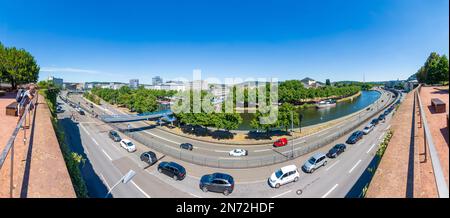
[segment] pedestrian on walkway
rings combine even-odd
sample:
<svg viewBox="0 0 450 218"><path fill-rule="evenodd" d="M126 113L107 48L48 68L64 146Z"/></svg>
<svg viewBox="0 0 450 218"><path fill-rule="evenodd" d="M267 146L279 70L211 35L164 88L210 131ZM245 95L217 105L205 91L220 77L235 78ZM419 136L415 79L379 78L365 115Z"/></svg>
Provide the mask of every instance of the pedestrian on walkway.
<svg viewBox="0 0 450 218"><path fill-rule="evenodd" d="M19 103L18 104L18 118L19 116L18 122L20 121L23 115L28 104L30 104L30 111L33 110L34 106L32 102L36 94L36 90L37 86L33 83L31 83L26 86L26 90L22 97L21 98Z"/></svg>

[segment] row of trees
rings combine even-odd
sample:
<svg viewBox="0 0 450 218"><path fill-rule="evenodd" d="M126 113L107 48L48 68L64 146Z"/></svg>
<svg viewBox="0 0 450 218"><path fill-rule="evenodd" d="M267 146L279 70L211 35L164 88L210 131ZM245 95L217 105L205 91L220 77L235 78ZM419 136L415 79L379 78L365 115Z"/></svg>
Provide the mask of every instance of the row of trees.
<svg viewBox="0 0 450 218"><path fill-rule="evenodd" d="M330 98L328 97L339 98L346 97L357 93L363 88L359 85L355 85L351 84L349 85L345 84L341 84L333 86L329 85L317 88L305 88L302 83L298 80L289 80L284 82L280 83L279 90L279 98L282 103L288 103L296 105L301 103L305 101L317 98Z"/></svg>
<svg viewBox="0 0 450 218"><path fill-rule="evenodd" d="M441 56L435 52L432 52L427 59L423 66L417 71L416 75L418 82L422 83L431 84L437 84L448 83L449 79L449 64L448 59L446 55Z"/></svg>
<svg viewBox="0 0 450 218"><path fill-rule="evenodd" d="M0 41L0 82L7 82L11 84L12 88L16 88L20 84L28 83L33 82L37 82L40 69L35 60L33 56L28 52L23 49L18 49L14 47L5 47Z"/></svg>
<svg viewBox="0 0 450 218"><path fill-rule="evenodd" d="M157 90L152 90L146 89L142 86L137 89L132 89L127 86L124 86L117 90L105 88L94 88L90 91L93 95L97 96L111 104L115 104L126 107L131 111L135 111L139 113L156 111L158 108L157 99L164 99L174 95L177 92L173 91Z"/></svg>

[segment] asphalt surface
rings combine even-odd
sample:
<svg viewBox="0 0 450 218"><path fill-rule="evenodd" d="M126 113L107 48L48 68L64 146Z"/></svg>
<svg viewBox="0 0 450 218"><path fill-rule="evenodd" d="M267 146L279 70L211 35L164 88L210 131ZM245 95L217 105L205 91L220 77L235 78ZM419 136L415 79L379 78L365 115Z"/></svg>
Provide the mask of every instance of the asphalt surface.
<svg viewBox="0 0 450 218"><path fill-rule="evenodd" d="M389 126L392 113L369 134L356 144L347 146L347 150L336 159L329 159L327 165L320 168L311 174L300 171L300 178L298 182L285 185L277 189L269 187L267 180L271 173L283 166L294 164L299 168L312 155L317 152L325 153L335 144L345 142L349 134L344 136L329 144L311 153L287 162L259 168L243 169L222 169L200 166L175 159L155 151L160 161L175 161L186 168L187 176L183 181L176 181L156 171L156 165L148 166L139 160L139 156L142 152L152 150L137 142L132 140L136 144L137 152L129 153L122 149L118 143L112 141L107 134L111 127L88 115L78 115L69 105L63 105L65 112L59 115L72 148L85 156L87 161L82 171L87 181L89 191L92 197L103 197L109 189L123 175L131 169L138 173L129 184L119 184L112 192L113 197L226 197L218 193L204 193L198 187L200 177L205 174L215 172L223 172L232 175L235 179L236 183L234 192L228 197L263 197L267 198L278 197L340 197L344 197L362 174L376 153L377 148ZM150 137L147 139L172 146L164 138L172 135L162 135L162 131L150 133L160 137ZM268 149L263 147L268 145L262 145L258 147L253 145L250 155L255 155L266 151L255 152L259 149ZM229 155L225 152L210 152L204 154L214 154L218 156ZM72 112L75 114L76 123L70 119ZM204 145L196 142L194 150L200 151L197 146ZM233 146L222 149L228 152ZM106 111L95 106L94 110ZM298 190L302 190L301 195L296 194ZM113 113L113 108L105 108ZM170 138L169 140L178 140L181 138ZM203 146L212 146L209 142ZM365 124L357 128L362 129ZM158 131L155 127L152 131Z"/></svg>

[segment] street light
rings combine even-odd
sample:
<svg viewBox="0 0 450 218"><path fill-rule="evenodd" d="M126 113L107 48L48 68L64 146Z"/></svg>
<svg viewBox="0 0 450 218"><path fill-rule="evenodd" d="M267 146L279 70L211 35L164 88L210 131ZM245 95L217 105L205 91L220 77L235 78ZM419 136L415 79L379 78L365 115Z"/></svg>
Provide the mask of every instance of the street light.
<svg viewBox="0 0 450 218"><path fill-rule="evenodd" d="M121 178L108 192L105 197L106 199L112 191L117 185L121 183L126 184L136 175L136 174L137 173L132 170L131 170Z"/></svg>
<svg viewBox="0 0 450 218"><path fill-rule="evenodd" d="M290 111L291 119L291 128L292 140L291 138L292 149L291 158L294 158L294 145L293 140L294 142L293 127L293 111Z"/></svg>

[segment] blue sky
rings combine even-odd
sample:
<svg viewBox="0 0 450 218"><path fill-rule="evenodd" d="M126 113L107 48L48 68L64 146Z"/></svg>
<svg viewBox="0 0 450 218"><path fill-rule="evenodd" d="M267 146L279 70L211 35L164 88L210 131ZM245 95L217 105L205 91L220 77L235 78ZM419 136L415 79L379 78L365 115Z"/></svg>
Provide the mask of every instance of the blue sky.
<svg viewBox="0 0 450 218"><path fill-rule="evenodd" d="M216 77L220 79L227 77L256 78L301 79L307 76L323 81L328 78L332 80L362 80L364 73L366 81L405 79L419 68L431 51L449 55L449 0L357 0L263 1L243 0L139 1L134 0L122 1L48 1L0 0L0 41L7 46L14 46L28 50L35 56L41 68L40 79L45 79L49 74L60 77L68 81L127 81L132 78L138 78L143 83L150 83L153 76L159 75L166 79L179 77L192 78L192 69L201 69L203 78Z"/></svg>

